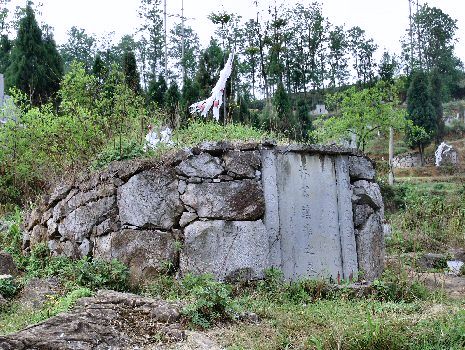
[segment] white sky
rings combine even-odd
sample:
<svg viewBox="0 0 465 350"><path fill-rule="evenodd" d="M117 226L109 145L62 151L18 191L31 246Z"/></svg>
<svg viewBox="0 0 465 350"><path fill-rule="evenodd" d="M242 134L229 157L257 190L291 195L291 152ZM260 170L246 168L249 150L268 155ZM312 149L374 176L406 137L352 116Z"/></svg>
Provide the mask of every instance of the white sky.
<svg viewBox="0 0 465 350"><path fill-rule="evenodd" d="M139 24L138 14L139 0L42 0L43 21L55 28L55 37L59 45L66 41L66 34L70 27L74 25L83 28L88 32L98 35L114 31L117 38L125 34L134 34ZM324 14L335 26L344 24L348 27L357 25L366 30L368 36L372 37L379 46L379 56L385 48L391 52L400 53L399 39L404 34L408 24L408 0L322 0ZM252 0L184 0L185 16L191 18L188 22L200 36L201 43L204 47L208 42L214 27L206 17L213 11L224 10L238 14L247 19L255 17L255 9ZM459 41L456 46L456 54L465 62L465 0L428 0L429 5L438 7L457 20L459 29L457 35ZM167 0L168 13L177 14L181 13L181 0ZM284 0L288 5L298 2L309 3L314 0ZM262 9L276 0L261 0ZM23 5L26 0L12 0L12 5ZM172 24L177 18L169 17L168 22Z"/></svg>

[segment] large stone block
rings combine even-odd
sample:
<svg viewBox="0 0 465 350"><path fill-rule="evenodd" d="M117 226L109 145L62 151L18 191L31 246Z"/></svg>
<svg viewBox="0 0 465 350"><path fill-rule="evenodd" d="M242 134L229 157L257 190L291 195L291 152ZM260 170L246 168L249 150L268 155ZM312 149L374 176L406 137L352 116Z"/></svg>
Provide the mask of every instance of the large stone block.
<svg viewBox="0 0 465 350"><path fill-rule="evenodd" d="M9 275L16 276L20 273L19 272L17 268L11 255L5 252L0 251L0 275Z"/></svg>
<svg viewBox="0 0 465 350"><path fill-rule="evenodd" d="M352 180L373 180L375 176L375 171L372 163L368 159L364 157L354 156L349 156L349 170L350 176Z"/></svg>
<svg viewBox="0 0 465 350"><path fill-rule="evenodd" d="M256 171L260 169L261 162L260 155L258 151L228 151L223 157L225 164L225 168L227 172L233 173L236 177L243 178L255 178Z"/></svg>
<svg viewBox="0 0 465 350"><path fill-rule="evenodd" d="M183 211L183 206L179 198L178 185L178 181L173 171L157 172L148 170L134 176L126 183L118 189L118 204L121 224L124 226L130 226L142 228L154 228L166 230L170 229L176 224Z"/></svg>
<svg viewBox="0 0 465 350"><path fill-rule="evenodd" d="M198 274L210 273L220 280L256 279L263 276L263 270L268 267L268 236L263 222L261 220L248 222L230 221L197 221L185 228L184 232L185 238L184 246L181 255L181 270L183 274L189 273Z"/></svg>
<svg viewBox="0 0 465 350"><path fill-rule="evenodd" d="M123 230L111 234L110 249L111 247L111 258L118 260L129 266L130 278L133 285L137 285L151 280L162 271L166 271L169 268L173 268L176 261L177 254L175 240L173 234L169 232L155 231ZM100 250L105 249L102 247L97 247L94 249Z"/></svg>
<svg viewBox="0 0 465 350"><path fill-rule="evenodd" d="M384 218L384 205L379 185L376 183L369 182L365 180L356 181L353 185L354 203L360 205L368 205L374 209L381 211L381 217Z"/></svg>
<svg viewBox="0 0 465 350"><path fill-rule="evenodd" d="M354 205L354 226L358 228L366 222L370 216L374 213L374 209L370 206L366 204L362 204L364 205Z"/></svg>
<svg viewBox="0 0 465 350"><path fill-rule="evenodd" d="M368 220L362 228L356 230L356 237L359 269L362 273L362 277L366 280L371 281L377 278L382 274L384 267L385 246L383 228L382 222L379 214L375 213Z"/></svg>
<svg viewBox="0 0 465 350"><path fill-rule="evenodd" d="M103 198L95 202L91 202L78 208L65 217L62 222L58 226L58 231L62 237L71 241L82 242L84 238L88 238L90 235L94 227L104 221L114 207L116 201L115 196Z"/></svg>
<svg viewBox="0 0 465 350"><path fill-rule="evenodd" d="M191 177L209 178L213 178L221 174L224 170L220 158L214 157L207 153L202 153L181 162L176 168L177 173L184 176Z"/></svg>
<svg viewBox="0 0 465 350"><path fill-rule="evenodd" d="M264 214L264 208L265 206L263 192L261 184L255 180L245 180L241 181L232 181L216 183L211 183L189 184L185 192L181 197L185 205L195 209L199 217L204 218L228 220L254 220L261 219Z"/></svg>

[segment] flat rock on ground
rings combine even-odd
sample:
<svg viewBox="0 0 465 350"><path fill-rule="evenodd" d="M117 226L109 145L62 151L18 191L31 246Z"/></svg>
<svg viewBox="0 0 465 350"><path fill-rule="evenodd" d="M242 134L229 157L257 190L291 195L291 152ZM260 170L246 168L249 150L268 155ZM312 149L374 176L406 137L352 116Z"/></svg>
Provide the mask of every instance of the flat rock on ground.
<svg viewBox="0 0 465 350"><path fill-rule="evenodd" d="M143 297L132 294L109 291L99 291L95 297L81 299L76 304L72 311L58 315L43 322L29 327L17 333L0 338L0 350L24 350L28 349L41 350L132 350L140 349L153 350L158 349L162 350L205 349L220 349L207 338L199 335L184 332L180 324L181 318L180 305L156 299Z"/></svg>

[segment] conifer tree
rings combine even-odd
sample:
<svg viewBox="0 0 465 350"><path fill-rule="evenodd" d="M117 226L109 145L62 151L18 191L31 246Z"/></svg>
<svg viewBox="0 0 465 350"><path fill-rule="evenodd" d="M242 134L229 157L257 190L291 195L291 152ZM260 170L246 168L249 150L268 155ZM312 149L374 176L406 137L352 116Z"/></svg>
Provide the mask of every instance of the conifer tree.
<svg viewBox="0 0 465 350"><path fill-rule="evenodd" d="M407 132L407 140L412 147L418 147L423 163L424 149L431 141L436 134L436 114L432 103L427 74L423 72L419 71L414 73L410 87L407 94L407 118L413 123L413 129ZM414 132L419 128L423 131L420 133ZM421 137L417 136L421 134Z"/></svg>
<svg viewBox="0 0 465 350"><path fill-rule="evenodd" d="M175 80L173 80L165 94L164 101L165 109L170 119L170 125L174 128L178 126L179 122L177 116L179 108L180 95L179 88Z"/></svg>
<svg viewBox="0 0 465 350"><path fill-rule="evenodd" d="M161 73L158 78L158 80L153 80L149 83L148 96L149 102L153 102L157 103L157 105L161 107L164 106L164 102L165 94L167 90L167 84L165 79Z"/></svg>
<svg viewBox="0 0 465 350"><path fill-rule="evenodd" d="M435 114L436 126L435 139L437 146L442 142L445 132L445 124L443 118L443 85L440 74L437 70L434 70L430 78L431 103L434 109Z"/></svg>
<svg viewBox="0 0 465 350"><path fill-rule="evenodd" d="M139 94L141 91L140 80L140 76L138 71L137 66L135 55L133 51L126 51L123 56L123 70L125 78L125 81L128 86L134 93Z"/></svg>
<svg viewBox="0 0 465 350"><path fill-rule="evenodd" d="M291 103L288 94L287 94L283 83L279 80L275 94L273 100L273 105L276 110L277 114L277 126L278 130L284 133L289 136L295 136L295 131L296 122L292 112Z"/></svg>
<svg viewBox="0 0 465 350"><path fill-rule="evenodd" d="M10 58L10 64L6 72L6 82L7 88L15 86L27 94L31 102L35 105L45 102L56 92L63 74L62 63L54 41L51 34L47 34L44 38L35 18L34 12L30 4L25 9L25 16L20 20L17 37L12 50Z"/></svg>

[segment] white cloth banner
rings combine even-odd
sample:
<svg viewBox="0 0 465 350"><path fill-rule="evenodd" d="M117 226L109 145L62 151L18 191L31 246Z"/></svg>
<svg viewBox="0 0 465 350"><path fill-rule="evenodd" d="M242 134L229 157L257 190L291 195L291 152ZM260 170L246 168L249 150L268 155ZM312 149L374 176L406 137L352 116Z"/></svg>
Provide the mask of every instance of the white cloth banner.
<svg viewBox="0 0 465 350"><path fill-rule="evenodd" d="M223 95L226 85L226 83L230 76L232 72L232 68L234 59L234 51L229 56L228 60L225 66L221 72L219 79L217 83L213 89L211 95L208 99L195 103L190 106L190 111L193 115L195 113L199 113L205 118L212 107L213 107L213 116L215 120L219 121L219 114L220 108L223 103Z"/></svg>

